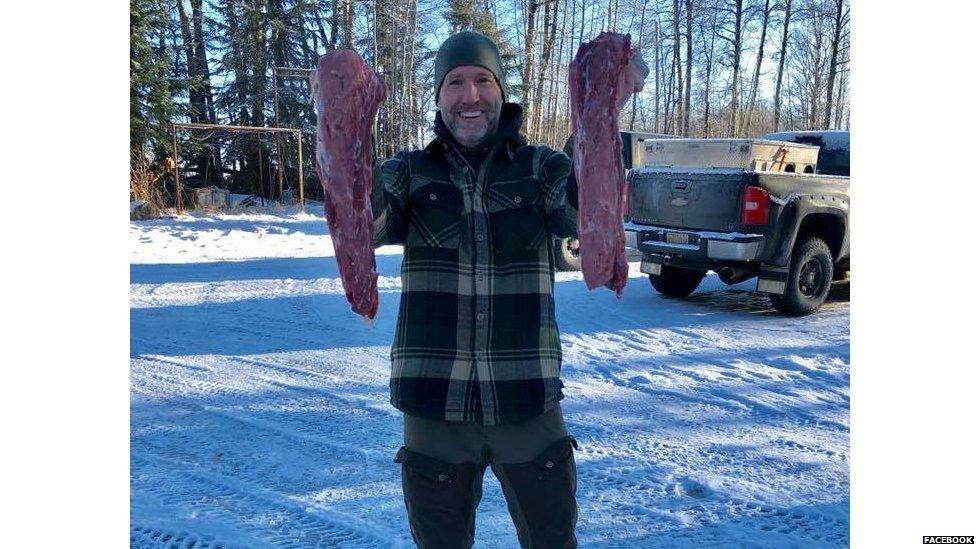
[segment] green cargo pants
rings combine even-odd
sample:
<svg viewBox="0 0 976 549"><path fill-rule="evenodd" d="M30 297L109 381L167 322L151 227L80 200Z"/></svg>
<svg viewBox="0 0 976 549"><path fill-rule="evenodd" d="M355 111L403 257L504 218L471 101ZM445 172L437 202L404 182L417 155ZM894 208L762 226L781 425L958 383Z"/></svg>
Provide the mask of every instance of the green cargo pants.
<svg viewBox="0 0 976 549"><path fill-rule="evenodd" d="M559 406L545 414L518 424L486 426L473 422L449 422L404 415L404 445L397 454L395 461L402 464L402 485L413 540L423 549L469 548L474 544L475 512L481 498L484 472L489 464L501 484L522 548L576 548L575 526L577 519L576 492L576 468L573 453L576 443L567 431Z"/></svg>

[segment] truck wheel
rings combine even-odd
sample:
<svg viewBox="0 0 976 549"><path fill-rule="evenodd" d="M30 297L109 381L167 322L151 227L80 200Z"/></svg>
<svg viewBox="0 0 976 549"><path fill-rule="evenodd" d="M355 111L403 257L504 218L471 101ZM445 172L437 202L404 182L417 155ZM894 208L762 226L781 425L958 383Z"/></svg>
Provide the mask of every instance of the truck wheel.
<svg viewBox="0 0 976 549"><path fill-rule="evenodd" d="M554 247L555 265L558 270L563 271L580 271L579 247L579 243L578 239L572 238L564 238L566 239L557 238L554 242Z"/></svg>
<svg viewBox="0 0 976 549"><path fill-rule="evenodd" d="M660 293L667 296L680 298L687 297L699 286L707 271L677 268L672 266L662 265L660 275L649 274L650 284Z"/></svg>
<svg viewBox="0 0 976 549"><path fill-rule="evenodd" d="M770 300L774 308L788 316L800 316L812 313L820 307L828 294L833 276L833 264L831 251L823 239L812 236L795 249L792 255L784 296L770 295Z"/></svg>

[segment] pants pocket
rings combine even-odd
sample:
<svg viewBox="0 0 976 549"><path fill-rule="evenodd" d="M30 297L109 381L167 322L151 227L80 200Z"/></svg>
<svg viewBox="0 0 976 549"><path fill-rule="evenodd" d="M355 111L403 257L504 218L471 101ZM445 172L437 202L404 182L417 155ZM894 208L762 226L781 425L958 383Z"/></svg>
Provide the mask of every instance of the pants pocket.
<svg viewBox="0 0 976 549"><path fill-rule="evenodd" d="M401 447L394 461L402 465L402 486L412 535L419 548L468 548L472 546L474 537L475 511L481 496L481 482L478 465L472 463L452 464Z"/></svg>
<svg viewBox="0 0 976 549"><path fill-rule="evenodd" d="M553 443L530 462L501 465L513 493L509 497L509 506L518 529L521 543L526 547L551 549L576 548L575 528L577 520L576 489L576 467L573 451L578 445L573 437L568 436Z"/></svg>

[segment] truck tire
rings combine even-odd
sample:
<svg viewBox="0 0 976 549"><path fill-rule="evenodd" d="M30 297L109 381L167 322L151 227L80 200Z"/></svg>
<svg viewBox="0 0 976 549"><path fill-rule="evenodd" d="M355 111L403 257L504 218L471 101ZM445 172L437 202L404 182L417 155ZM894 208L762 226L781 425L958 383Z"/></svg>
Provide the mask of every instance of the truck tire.
<svg viewBox="0 0 976 549"><path fill-rule="evenodd" d="M703 270L695 270L678 268L666 265L662 265L660 275L649 274L649 279L652 286L660 293L669 297L684 298L691 294L699 285L707 272Z"/></svg>
<svg viewBox="0 0 976 549"><path fill-rule="evenodd" d="M825 241L818 237L810 237L793 250L784 295L770 295L770 301L775 309L787 316L803 316L816 311L823 303L829 292L833 275L833 260L831 252Z"/></svg>
<svg viewBox="0 0 976 549"><path fill-rule="evenodd" d="M572 238L556 238L554 241L554 256L556 268L561 271L580 271L579 247L578 239Z"/></svg>

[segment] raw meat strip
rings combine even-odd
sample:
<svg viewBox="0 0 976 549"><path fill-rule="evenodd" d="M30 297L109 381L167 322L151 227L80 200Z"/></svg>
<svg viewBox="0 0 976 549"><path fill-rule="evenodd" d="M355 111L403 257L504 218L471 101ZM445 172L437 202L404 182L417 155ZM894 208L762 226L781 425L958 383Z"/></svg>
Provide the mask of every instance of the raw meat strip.
<svg viewBox="0 0 976 549"><path fill-rule="evenodd" d="M317 113L315 168L323 187L325 214L335 251L344 290L353 311L370 321L375 317L378 307L377 276L372 245L372 215L369 198L372 169L371 132L379 104L387 98L387 88L382 78L373 72L353 50L333 50L319 59L313 82L313 92Z"/></svg>
<svg viewBox="0 0 976 549"><path fill-rule="evenodd" d="M618 101L634 91L622 89L631 58L630 35L604 32L591 41L580 46L569 68L569 87L574 145L573 160L579 195L578 226L581 267L588 289L607 285L620 298L627 280L628 266L626 258L622 220L627 208L627 193L618 126Z"/></svg>

